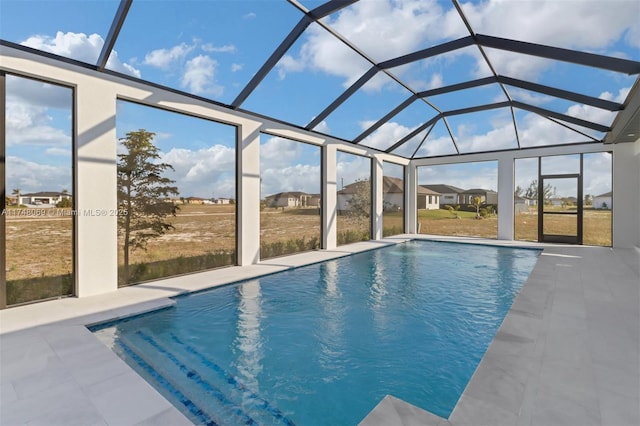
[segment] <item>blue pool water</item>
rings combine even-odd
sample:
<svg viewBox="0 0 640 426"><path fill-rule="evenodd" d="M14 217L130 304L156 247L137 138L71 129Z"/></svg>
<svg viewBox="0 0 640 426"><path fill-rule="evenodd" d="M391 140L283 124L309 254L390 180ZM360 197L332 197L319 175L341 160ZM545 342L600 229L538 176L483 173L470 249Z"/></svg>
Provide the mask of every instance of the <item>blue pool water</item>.
<svg viewBox="0 0 640 426"><path fill-rule="evenodd" d="M355 425L388 393L443 417L448 417L540 254L533 250L422 241L404 243L178 298L174 307L94 329L95 333L197 424Z"/></svg>

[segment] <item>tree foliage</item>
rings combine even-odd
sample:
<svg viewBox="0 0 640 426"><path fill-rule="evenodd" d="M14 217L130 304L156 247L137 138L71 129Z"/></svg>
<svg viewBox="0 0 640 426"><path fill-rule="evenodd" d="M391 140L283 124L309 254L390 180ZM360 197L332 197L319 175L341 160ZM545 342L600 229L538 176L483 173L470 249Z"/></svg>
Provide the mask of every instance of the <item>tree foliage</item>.
<svg viewBox="0 0 640 426"><path fill-rule="evenodd" d="M534 178L524 193L525 198L538 200L538 180ZM548 184L543 188L543 201L550 200L555 192L555 188Z"/></svg>
<svg viewBox="0 0 640 426"><path fill-rule="evenodd" d="M119 232L123 235L124 275L123 280L128 283L129 277L129 256L131 251L137 249L146 250L147 243L150 239L158 237L174 227L166 220L168 216L175 215L177 207L171 202L166 201L171 196L178 195L178 188L171 185L176 182L163 176L163 172L174 169L170 164L157 162L160 158L160 150L153 144L154 133L142 129L127 133L125 138L119 140L126 152L118 155L117 171Z"/></svg>
<svg viewBox="0 0 640 426"><path fill-rule="evenodd" d="M476 218L478 219L481 217L480 210L483 204L483 199L479 196L475 196L473 197L472 197L470 206L476 208Z"/></svg>
<svg viewBox="0 0 640 426"><path fill-rule="evenodd" d="M352 184L355 191L349 201L349 213L354 216L359 217L369 218L371 214L371 182L367 179L358 179Z"/></svg>

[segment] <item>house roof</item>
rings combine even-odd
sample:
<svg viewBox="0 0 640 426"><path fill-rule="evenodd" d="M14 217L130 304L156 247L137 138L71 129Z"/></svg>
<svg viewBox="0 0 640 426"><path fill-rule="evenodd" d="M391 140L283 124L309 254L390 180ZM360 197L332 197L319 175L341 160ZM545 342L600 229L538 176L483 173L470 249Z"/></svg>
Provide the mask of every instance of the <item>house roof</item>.
<svg viewBox="0 0 640 426"><path fill-rule="evenodd" d="M277 199L287 197L287 198L291 197L295 198L303 196L311 196L311 194L299 191L291 191L287 192L283 192L267 196L264 198L272 198Z"/></svg>
<svg viewBox="0 0 640 426"><path fill-rule="evenodd" d="M419 185L421 186L441 194L450 193L461 193L465 190L451 185L443 184L426 184L424 185Z"/></svg>
<svg viewBox="0 0 640 426"><path fill-rule="evenodd" d="M611 197L612 195L612 191L610 191L599 195L597 195L593 198L598 197Z"/></svg>
<svg viewBox="0 0 640 426"><path fill-rule="evenodd" d="M28 193L24 194L20 194L21 197L58 197L64 195L71 197L71 193L66 193L51 191L41 191L43 192Z"/></svg>
<svg viewBox="0 0 640 426"><path fill-rule="evenodd" d="M404 193L404 183L403 179L387 176L383 176L383 189L384 193Z"/></svg>
<svg viewBox="0 0 640 426"><path fill-rule="evenodd" d="M435 195L440 196L441 194L427 187L425 186L427 185L418 185L417 188L417 194L420 195Z"/></svg>
<svg viewBox="0 0 640 426"><path fill-rule="evenodd" d="M461 193L464 194L493 194L497 193L496 191L483 189L481 188L474 188L472 189L466 190Z"/></svg>
<svg viewBox="0 0 640 426"><path fill-rule="evenodd" d="M359 190L363 187L362 186L366 185L370 187L370 183L369 180L360 180L347 185L342 189L336 192L339 194L354 194Z"/></svg>

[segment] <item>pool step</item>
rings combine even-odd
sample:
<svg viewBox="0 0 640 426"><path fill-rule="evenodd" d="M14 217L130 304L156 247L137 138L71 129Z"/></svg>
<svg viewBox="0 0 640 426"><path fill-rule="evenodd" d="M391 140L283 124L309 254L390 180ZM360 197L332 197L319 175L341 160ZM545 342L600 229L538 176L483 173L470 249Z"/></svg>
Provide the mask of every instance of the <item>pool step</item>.
<svg viewBox="0 0 640 426"><path fill-rule="evenodd" d="M184 343L176 335L171 335L171 343L160 342L148 333L139 330L134 334L127 337L125 343L147 364L167 377L168 382L212 420L213 424L243 424L247 425L268 424L279 424L294 426L294 422L289 419L276 407L252 391L215 363L209 360L190 345ZM199 423L208 424L200 419L191 417Z"/></svg>
<svg viewBox="0 0 640 426"><path fill-rule="evenodd" d="M275 419L287 426L295 426L295 423L291 420L279 409L268 401L257 394L226 371L220 366L206 357L195 348L187 343L183 342L180 338L171 333L170 337L173 343L177 345L189 354L193 356L201 364L214 372L230 386L242 394L245 400L250 400L253 405L267 412Z"/></svg>
<svg viewBox="0 0 640 426"><path fill-rule="evenodd" d="M182 410L187 412L189 417L193 420L195 420L200 424L208 426L217 426L218 424L213 420L199 407L190 399L185 395L151 365L144 360L143 356L134 349L122 339L116 340L117 348L124 356L125 360L128 360L137 365L143 375L146 379L154 382L162 388L167 393L170 398L178 402L179 406Z"/></svg>

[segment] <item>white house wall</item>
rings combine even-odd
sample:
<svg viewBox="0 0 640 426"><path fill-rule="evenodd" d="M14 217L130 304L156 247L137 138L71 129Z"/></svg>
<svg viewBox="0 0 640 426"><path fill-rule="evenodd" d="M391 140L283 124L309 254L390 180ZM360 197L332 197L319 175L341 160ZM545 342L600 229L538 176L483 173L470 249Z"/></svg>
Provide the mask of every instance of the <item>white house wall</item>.
<svg viewBox="0 0 640 426"><path fill-rule="evenodd" d="M623 143L614 145L613 158L613 245L616 247L640 249L640 138L634 143Z"/></svg>

